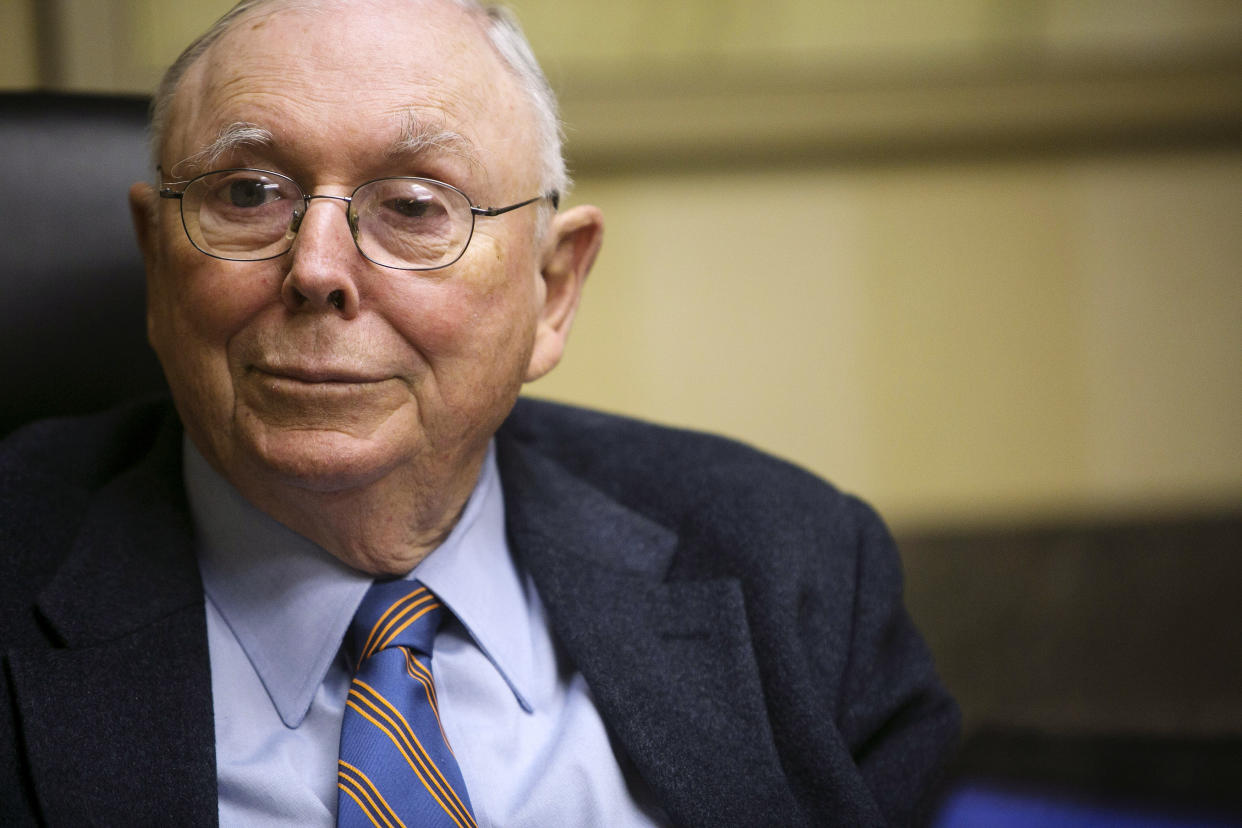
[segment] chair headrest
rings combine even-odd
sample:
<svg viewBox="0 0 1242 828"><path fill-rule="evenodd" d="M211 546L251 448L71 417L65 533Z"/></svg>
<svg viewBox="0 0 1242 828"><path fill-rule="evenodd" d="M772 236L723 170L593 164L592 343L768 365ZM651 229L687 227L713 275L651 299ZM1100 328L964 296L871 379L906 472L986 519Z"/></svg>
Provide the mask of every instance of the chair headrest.
<svg viewBox="0 0 1242 828"><path fill-rule="evenodd" d="M47 93L6 93L0 94L0 259L4 264L5 322L0 327L0 370L4 391L0 411L0 436L25 422L51 415L83 413L103 409L130 397L165 388L161 371L145 337L145 286L143 266L131 226L126 192L131 182L150 177L145 138L147 99L139 97L70 95Z"/></svg>

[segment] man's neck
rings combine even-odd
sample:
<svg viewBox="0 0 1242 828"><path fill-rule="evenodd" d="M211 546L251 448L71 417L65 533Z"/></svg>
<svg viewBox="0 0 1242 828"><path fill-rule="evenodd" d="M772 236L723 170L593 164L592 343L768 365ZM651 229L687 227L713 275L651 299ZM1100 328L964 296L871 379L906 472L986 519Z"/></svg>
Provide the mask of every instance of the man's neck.
<svg viewBox="0 0 1242 828"><path fill-rule="evenodd" d="M434 475L414 462L400 466L367 485L325 490L308 488L289 481L266 479L257 485L233 485L258 508L294 531L303 535L352 568L376 576L404 576L443 542L460 518L478 478L487 447L466 461L452 465L459 473Z"/></svg>

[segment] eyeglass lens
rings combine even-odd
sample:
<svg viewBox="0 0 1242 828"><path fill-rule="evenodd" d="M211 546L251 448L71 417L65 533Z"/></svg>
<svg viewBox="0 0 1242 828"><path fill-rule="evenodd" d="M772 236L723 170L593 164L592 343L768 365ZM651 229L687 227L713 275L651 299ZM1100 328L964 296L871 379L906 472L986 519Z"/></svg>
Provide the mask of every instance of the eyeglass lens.
<svg viewBox="0 0 1242 828"><path fill-rule="evenodd" d="M354 192L348 209L350 225L358 248L367 258L383 266L409 269L427 269L449 265L463 253L474 226L469 200L456 189L427 179L391 178L368 182ZM191 241L206 254L231 260L257 260L276 257L289 250L309 203L296 183L284 176L256 170L227 170L205 174L188 184L182 198L182 218Z"/></svg>

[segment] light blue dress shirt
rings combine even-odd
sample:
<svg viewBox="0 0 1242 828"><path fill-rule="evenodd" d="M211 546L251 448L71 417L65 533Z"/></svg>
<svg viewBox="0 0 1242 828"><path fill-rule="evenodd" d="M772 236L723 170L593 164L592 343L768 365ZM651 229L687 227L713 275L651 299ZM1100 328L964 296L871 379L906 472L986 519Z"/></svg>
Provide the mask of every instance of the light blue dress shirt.
<svg viewBox="0 0 1242 828"><path fill-rule="evenodd" d="M187 438L184 449L186 486L196 529L200 564L205 590L215 718L220 823L224 826L334 826L339 733L350 679L341 652L341 641L371 580L259 511L211 468ZM444 728L460 764L478 824L484 828L535 826L650 826L667 822L640 779L613 748L584 680L557 648L532 579L517 569L506 543L503 494L492 448L462 517L447 539L411 573L438 595L454 615L437 636L432 665Z"/></svg>

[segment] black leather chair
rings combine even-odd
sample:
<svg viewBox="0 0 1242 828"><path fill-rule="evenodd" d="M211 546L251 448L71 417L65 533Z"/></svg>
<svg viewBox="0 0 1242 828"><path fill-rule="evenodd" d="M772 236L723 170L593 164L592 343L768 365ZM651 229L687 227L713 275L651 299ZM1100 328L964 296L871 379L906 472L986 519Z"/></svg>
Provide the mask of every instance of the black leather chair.
<svg viewBox="0 0 1242 828"><path fill-rule="evenodd" d="M0 406L0 437L31 420L54 415L83 413L102 409L122 400L164 388L162 372L145 339L144 267L132 232L126 193L132 181L150 177L145 138L147 99L138 97L69 95L46 93L4 93L0 95L0 260L3 264L6 302L0 332L0 369L4 389Z"/></svg>

